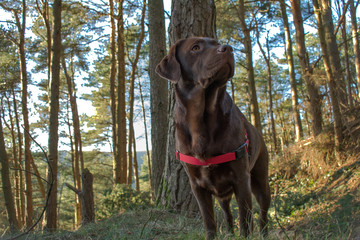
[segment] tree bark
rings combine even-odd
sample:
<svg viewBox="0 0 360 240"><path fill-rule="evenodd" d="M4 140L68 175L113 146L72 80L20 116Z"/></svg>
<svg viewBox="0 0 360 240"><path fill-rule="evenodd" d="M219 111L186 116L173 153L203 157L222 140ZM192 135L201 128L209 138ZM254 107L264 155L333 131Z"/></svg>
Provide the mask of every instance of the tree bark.
<svg viewBox="0 0 360 240"><path fill-rule="evenodd" d="M303 136L303 131L299 108L300 110L300 107L298 102L297 81L296 83L294 62L292 48L292 42L289 24L286 9L286 5L284 0L280 0L280 4L282 15L286 40L286 55L289 68L289 72L291 91L292 106L293 116L295 124L295 135L296 133L295 141L298 142Z"/></svg>
<svg viewBox="0 0 360 240"><path fill-rule="evenodd" d="M25 41L26 19L26 1L24 0L22 2L22 15L20 20L18 15L14 10L14 15L19 34L19 39L18 48L20 60L21 78L22 85L21 86L22 104L21 102L25 134L24 135L24 140L25 176L25 181L26 185L25 189L26 201L26 227L30 227L32 225L33 211L32 187L31 172L31 155L30 144L31 140L29 134L30 130L29 123L29 116L27 104L27 99L28 95L27 88L28 83L27 74L26 60L25 51Z"/></svg>
<svg viewBox="0 0 360 240"><path fill-rule="evenodd" d="M169 101L169 123L167 149L166 159L163 176L159 190L158 201L160 201L163 206L169 207L177 211L191 214L199 211L196 200L191 190L189 181L186 173L180 162L175 157L175 127L173 114L175 106L175 99L173 87L171 87ZM173 44L179 39L186 38L192 36L200 36L216 38L215 17L215 5L213 0L204 0L200 1L196 0L172 0L172 10L170 24L170 43Z"/></svg>
<svg viewBox="0 0 360 240"><path fill-rule="evenodd" d="M14 165L15 171L14 170L15 184L15 189L14 193L15 197L14 196L15 202L14 201L15 205L17 219L19 226L20 229L21 227L21 221L22 221L21 216L21 212L20 191L20 174L21 170L20 165L20 160L18 157L17 151L16 140L14 121L13 116L11 112L11 106L10 97L7 97L5 92L5 96L7 99L8 108L10 124L10 128L12 147ZM5 157L8 157L6 156L8 155L4 156L4 160L6 160ZM12 92L14 92L14 90L12 87ZM2 137L1 134L0 137ZM15 98L14 101L16 100ZM1 159L3 158L2 156Z"/></svg>
<svg viewBox="0 0 360 240"><path fill-rule="evenodd" d="M48 150L48 154L49 164L51 169L48 169L48 181L53 183L49 198L48 205L46 212L46 224L45 228L49 231L54 231L57 227L57 184L58 162L58 129L59 121L58 117L59 109L59 96L60 74L60 63L62 47L61 40L61 22L62 0L54 0L53 9L54 20L53 33L53 38L51 74L50 105L49 135Z"/></svg>
<svg viewBox="0 0 360 240"><path fill-rule="evenodd" d="M51 79L50 80L51 74L51 48L52 44L51 31L51 27L49 9L49 5L47 0L40 1L43 3L42 8L42 10L39 3L39 0L36 0L36 6L37 10L40 14L43 19L45 26L46 30L46 34L47 38L46 37L47 45L47 55L48 75L48 84L50 83Z"/></svg>
<svg viewBox="0 0 360 240"><path fill-rule="evenodd" d="M331 0L320 0L320 5L322 21L324 29L325 38L325 42L327 46L327 54L329 58L331 68L334 75L335 84L334 85L336 88L336 92L335 92L339 107L341 112L345 112L348 106L347 103L347 96L346 85L345 83L341 65L340 54L336 39L336 36L334 32L334 27L332 13L331 4Z"/></svg>
<svg viewBox="0 0 360 240"><path fill-rule="evenodd" d="M146 115L144 102L144 98L143 96L141 83L139 81L139 86L140 96L142 109L144 128L145 133L146 151L147 158L149 177L149 181L152 192L152 197L153 195L152 173L151 162L150 153L148 139L148 135Z"/></svg>
<svg viewBox="0 0 360 240"><path fill-rule="evenodd" d="M130 106L129 119L129 136L128 153L129 157L128 184L131 185L132 183L132 171L133 173L132 164L133 155L132 152L132 141L135 145L135 141L133 141L134 135L133 119L134 117L134 96L135 82L137 66L139 59L141 47L145 36L145 26L146 0L143 1L141 24L140 22L141 30L137 46L136 48L135 57L134 61L132 63L132 67L130 75L130 81L129 102Z"/></svg>
<svg viewBox="0 0 360 240"><path fill-rule="evenodd" d="M262 125L261 127L259 108L258 106L256 89L255 82L255 78L253 66L252 47L250 32L250 30L247 25L245 19L245 9L244 0L239 0L238 14L240 25L244 35L244 51L246 55L246 68L248 76L248 82L250 98L251 123L262 133Z"/></svg>
<svg viewBox="0 0 360 240"><path fill-rule="evenodd" d="M358 90L358 99L360 99L360 50L358 32L357 34L358 29L357 24L356 7L353 0L349 0L351 1L350 6L351 26L352 35L353 39L354 51L355 59L355 63L356 75Z"/></svg>
<svg viewBox="0 0 360 240"><path fill-rule="evenodd" d="M326 15L329 14L325 12L329 10L323 7L325 6L319 5L318 0L313 0L314 9L318 24L318 33L321 47L323 55L323 59L328 82L330 90L331 101L333 113L334 121L335 146L339 147L339 146L343 139L342 130L341 116L338 98L337 92L339 89L336 85L336 71L335 66L332 65L331 60L331 56L334 50L330 50L330 48L334 47L338 48L335 41L335 47L332 42L332 38L328 35L333 34L333 25L329 26L329 22L325 21ZM339 61L336 67L337 68L341 69Z"/></svg>
<svg viewBox="0 0 360 240"><path fill-rule="evenodd" d="M71 129L72 127L70 120L69 105L68 107L69 102L67 102L67 121L69 136L70 146L71 156L72 170L73 180L75 187L78 185L78 181L76 173L75 166L75 154L74 143ZM80 225L81 219L81 211L80 200L76 194L75 193L74 210L74 214L75 218L74 223L74 228L76 228ZM62 191L62 187L61 189L59 198L61 199ZM59 213L60 206L60 202L59 201L58 212Z"/></svg>
<svg viewBox="0 0 360 240"><path fill-rule="evenodd" d="M349 53L349 46L346 27L346 16L344 16L344 21L342 21L342 25L341 29L342 37L344 45L344 57L346 73L346 78L347 96L348 98L347 99L349 107L352 108L353 106L352 90L351 86L352 80L352 76L350 68L351 68L350 64ZM345 1L343 0L342 1L343 6L345 6Z"/></svg>
<svg viewBox="0 0 360 240"><path fill-rule="evenodd" d="M75 187L81 191L80 168L80 161L82 154L83 156L82 150L80 125L76 97L73 90L73 81L72 77L68 74L64 53L61 58L62 60L62 66L63 70L66 80L68 88L68 93L70 104L72 115L72 122L74 137L74 156L73 154L74 162L74 180ZM76 218L75 225L79 227L81 216L81 204L80 200L77 195L75 200L76 204L75 213Z"/></svg>
<svg viewBox="0 0 360 240"><path fill-rule="evenodd" d="M271 131L270 132L273 145L274 149L274 152L277 153L278 149L277 145L276 132L274 117L273 108L272 84L272 76L270 58L270 53L268 37L266 39L267 54L264 50L261 45L260 40L260 35L258 27L259 27L256 19L256 15L254 17L256 24L255 29L256 33L257 43L265 61L267 66L268 78L267 85L268 89L269 103L269 107L270 127Z"/></svg>
<svg viewBox="0 0 360 240"><path fill-rule="evenodd" d="M110 98L112 122L112 139L113 161L113 175L114 181L117 177L116 169L117 163L116 165L117 155L117 133L116 122L117 124L116 117L116 96L115 89L116 67L116 41L115 37L116 31L115 23L114 8L113 0L109 0L110 10L110 14L109 12L110 18L111 27L110 46L111 63L110 74Z"/></svg>
<svg viewBox="0 0 360 240"><path fill-rule="evenodd" d="M291 0L291 8L293 16L296 31L296 35L297 51L302 71L302 75L305 80L306 85L309 98L308 108L309 108L311 116L311 122L312 134L315 136L319 135L322 131L322 126L321 103L321 97L319 92L319 88L316 84L312 78L312 67L310 66L305 44L305 36L304 32L302 14L301 16L300 0Z"/></svg>
<svg viewBox="0 0 360 240"><path fill-rule="evenodd" d="M13 98L13 102L15 117L16 126L17 130L18 146L19 151L18 152L19 165L18 165L20 170L19 173L19 190L18 197L20 200L20 212L18 213L18 217L20 221L22 227L25 223L25 202L24 187L23 168L20 159L22 159L22 136L20 128L20 122L18 113L18 109L16 99L14 88L12 92Z"/></svg>
<svg viewBox="0 0 360 240"><path fill-rule="evenodd" d="M87 168L85 168L82 173L81 175L82 189L81 191L78 189L68 184L65 184L78 195L81 200L82 212L81 211L82 219L81 225L85 225L89 223L95 222L94 200L93 185L93 176Z"/></svg>
<svg viewBox="0 0 360 240"><path fill-rule="evenodd" d="M118 81L117 92L118 96L117 101L117 115L116 119L117 123L117 150L116 152L117 156L115 162L115 178L114 180L115 184L127 182L127 157L126 146L127 142L126 135L126 124L125 91L125 65L124 34L123 7L124 0L120 0L118 3L118 18L117 27L118 37L117 41L118 51L117 55L118 65Z"/></svg>
<svg viewBox="0 0 360 240"><path fill-rule="evenodd" d="M15 204L12 190L11 185L9 167L9 162L5 146L2 124L1 115L0 117L0 154L1 170L1 174L2 186L7 213L8 219L10 225L10 229L12 232L16 231L20 229L20 225L16 215Z"/></svg>
<svg viewBox="0 0 360 240"><path fill-rule="evenodd" d="M154 174L150 175L151 183L151 187L154 195L157 196L160 183L164 168L166 156L166 147L168 123L168 86L167 82L158 76L155 72L155 68L156 66L166 54L166 47L165 24L164 9L162 0L149 0L148 12L149 24L149 66L150 88L151 127L151 143L152 147L151 158L151 166L149 163L149 172Z"/></svg>
<svg viewBox="0 0 360 240"><path fill-rule="evenodd" d="M136 144L135 133L133 136L132 142L133 140L133 144L134 160L134 173L135 177L134 175L135 181L135 189L138 191L140 191L139 174L138 169L137 152L136 148Z"/></svg>

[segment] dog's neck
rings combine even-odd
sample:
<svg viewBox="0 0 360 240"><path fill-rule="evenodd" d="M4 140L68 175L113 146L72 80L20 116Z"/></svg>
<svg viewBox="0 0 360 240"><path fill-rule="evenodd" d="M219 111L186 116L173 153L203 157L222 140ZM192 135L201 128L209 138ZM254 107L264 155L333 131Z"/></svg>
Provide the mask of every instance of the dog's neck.
<svg viewBox="0 0 360 240"><path fill-rule="evenodd" d="M231 104L224 104L227 99L226 86L217 87L215 86L210 86L209 88L205 89L199 86L193 87L190 91L182 89L182 85L176 85L175 88L177 105L176 106L175 114L177 114L176 120L177 138L181 147L186 149L178 149L186 154L190 154L200 159L206 160L212 152L208 147L210 142L214 140L219 128L223 127L227 124L223 124L230 112Z"/></svg>

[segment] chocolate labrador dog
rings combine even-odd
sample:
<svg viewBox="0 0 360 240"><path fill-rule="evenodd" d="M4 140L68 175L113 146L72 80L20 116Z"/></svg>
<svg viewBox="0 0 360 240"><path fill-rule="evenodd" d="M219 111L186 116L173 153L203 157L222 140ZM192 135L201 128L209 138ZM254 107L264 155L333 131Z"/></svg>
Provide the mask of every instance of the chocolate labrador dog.
<svg viewBox="0 0 360 240"><path fill-rule="evenodd" d="M234 192L239 209L241 231L247 237L252 231L252 192L261 207L260 220L260 227L263 234L267 234L267 213L270 203L270 192L268 180L268 153L262 135L245 118L226 91L226 82L234 76L234 60L232 47L228 45L220 45L215 39L194 37L177 41L170 49L168 55L156 66L156 71L159 75L175 84L176 103L175 115L177 159L181 160L189 178L192 190L197 200L203 218L206 231L206 239L213 239L216 233L216 224L214 219L213 202L212 195L217 198L224 212L230 231L233 227L233 219L230 207L230 201Z"/></svg>

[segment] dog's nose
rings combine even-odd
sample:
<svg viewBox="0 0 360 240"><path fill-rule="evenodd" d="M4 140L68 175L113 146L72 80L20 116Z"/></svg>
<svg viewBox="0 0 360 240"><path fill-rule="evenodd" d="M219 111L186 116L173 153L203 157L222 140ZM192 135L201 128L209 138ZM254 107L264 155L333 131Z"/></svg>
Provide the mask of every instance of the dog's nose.
<svg viewBox="0 0 360 240"><path fill-rule="evenodd" d="M217 50L219 51L217 52L227 52L225 51L233 52L233 50L231 46L229 45L220 45Z"/></svg>

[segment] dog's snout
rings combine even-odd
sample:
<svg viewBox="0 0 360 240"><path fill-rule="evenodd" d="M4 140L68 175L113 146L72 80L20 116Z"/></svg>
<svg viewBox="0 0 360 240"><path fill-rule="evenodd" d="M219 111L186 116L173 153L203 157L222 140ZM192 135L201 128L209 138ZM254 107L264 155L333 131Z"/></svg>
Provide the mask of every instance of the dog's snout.
<svg viewBox="0 0 360 240"><path fill-rule="evenodd" d="M218 48L218 52L228 52L226 51L230 52L233 52L233 50L231 46L229 45L220 45Z"/></svg>

